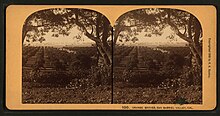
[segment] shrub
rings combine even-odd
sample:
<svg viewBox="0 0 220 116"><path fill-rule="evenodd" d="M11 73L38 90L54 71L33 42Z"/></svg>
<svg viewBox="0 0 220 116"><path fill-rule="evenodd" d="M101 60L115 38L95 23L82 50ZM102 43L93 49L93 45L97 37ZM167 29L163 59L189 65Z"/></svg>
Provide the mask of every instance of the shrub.
<svg viewBox="0 0 220 116"><path fill-rule="evenodd" d="M131 71L125 70L123 73L123 81L126 82L127 82L134 85L138 85L150 87L159 85L162 82L163 76L162 76L158 74L154 71L147 71L143 73L138 72L136 71L137 72L130 70Z"/></svg>
<svg viewBox="0 0 220 116"><path fill-rule="evenodd" d="M112 70L111 72L111 67L106 67L108 66L104 67L106 66L102 67L98 67L98 66L96 67L92 67L91 76L93 77L93 81L95 85L108 85L112 83L112 79L111 74Z"/></svg>
<svg viewBox="0 0 220 116"><path fill-rule="evenodd" d="M64 72L55 72L57 71L53 72L41 73L43 74L38 77L36 79L35 77L35 81L38 83L44 84L48 84L52 86L64 86L68 84L72 79L71 75L68 74Z"/></svg>

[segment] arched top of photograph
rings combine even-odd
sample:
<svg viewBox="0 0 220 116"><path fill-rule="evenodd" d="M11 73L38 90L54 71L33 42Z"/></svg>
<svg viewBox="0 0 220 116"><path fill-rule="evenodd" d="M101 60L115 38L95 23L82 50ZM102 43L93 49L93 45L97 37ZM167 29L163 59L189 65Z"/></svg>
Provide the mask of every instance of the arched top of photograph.
<svg viewBox="0 0 220 116"><path fill-rule="evenodd" d="M23 47L24 46L50 46L54 47L71 46L86 46L97 45L97 43L105 43L107 47L110 47L111 37L111 30L112 28L109 21L108 20L104 15L96 11L91 10L87 9L75 8L50 8L52 9L47 9L38 11L33 13L29 16L28 16L23 25L22 36Z"/></svg>
<svg viewBox="0 0 220 116"><path fill-rule="evenodd" d="M199 21L195 16L190 13L186 11L176 9L164 8L141 8L143 9L138 9L127 12L120 16L117 20L114 26L114 43L118 42L117 43L116 45L120 45L135 46L135 45L142 46L187 46L190 44L201 45L202 43L202 27Z"/></svg>

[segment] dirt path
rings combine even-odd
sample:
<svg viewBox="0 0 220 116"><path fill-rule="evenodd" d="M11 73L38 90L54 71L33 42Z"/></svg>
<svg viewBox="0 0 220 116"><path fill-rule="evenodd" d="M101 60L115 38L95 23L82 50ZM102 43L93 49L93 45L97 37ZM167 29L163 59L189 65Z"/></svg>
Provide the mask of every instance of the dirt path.
<svg viewBox="0 0 220 116"><path fill-rule="evenodd" d="M141 48L143 48L139 46L137 47L138 51L137 49L138 53L138 61L139 61L138 65L138 69L141 70L147 69L146 68L145 63L143 59L143 57L140 51Z"/></svg>
<svg viewBox="0 0 220 116"><path fill-rule="evenodd" d="M48 49L45 49L44 47L44 57L45 63L44 64L44 68L54 68L54 66L53 66L51 61L49 59L48 51L49 53Z"/></svg>

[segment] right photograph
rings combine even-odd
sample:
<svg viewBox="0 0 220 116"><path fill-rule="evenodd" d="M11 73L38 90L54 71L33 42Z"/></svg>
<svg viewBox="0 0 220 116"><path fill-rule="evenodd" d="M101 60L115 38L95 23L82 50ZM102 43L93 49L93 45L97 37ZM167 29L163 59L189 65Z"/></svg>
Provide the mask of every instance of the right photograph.
<svg viewBox="0 0 220 116"><path fill-rule="evenodd" d="M202 44L203 36L202 27L198 19L192 14L186 11L176 9L162 8L147 8L145 9L139 9L130 11L120 16L114 26L113 33L113 103L116 104L202 104Z"/></svg>

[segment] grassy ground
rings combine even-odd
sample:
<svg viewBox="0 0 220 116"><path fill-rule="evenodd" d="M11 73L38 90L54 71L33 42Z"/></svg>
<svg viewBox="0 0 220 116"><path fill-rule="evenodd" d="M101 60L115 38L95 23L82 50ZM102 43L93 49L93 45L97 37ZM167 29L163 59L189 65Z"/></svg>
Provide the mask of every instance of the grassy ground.
<svg viewBox="0 0 220 116"><path fill-rule="evenodd" d="M174 89L170 88L171 89L167 89L148 87L131 87L128 85L119 83L114 86L114 103L119 104L139 104L137 103L146 104L201 104L202 102L202 91L201 91L199 86L189 86L185 88Z"/></svg>
<svg viewBox="0 0 220 116"><path fill-rule="evenodd" d="M131 87L128 85L122 84L124 85L118 83L114 86L113 99L114 103L117 104L139 104L137 103L146 104L201 104L202 102L202 93L198 86L190 86L185 88L175 89L167 89L147 87ZM102 86L80 89L68 89L64 87L50 87L40 86L41 84L36 83L24 82L23 84L22 95L23 99L22 100L23 103L39 104L50 103L74 103L78 104L77 103L81 104L85 103L101 103L106 104L111 103L111 88L110 86L106 87L100 87Z"/></svg>
<svg viewBox="0 0 220 116"><path fill-rule="evenodd" d="M42 84L37 83L23 82L22 97L23 98L22 101L24 103L29 103L33 104L38 103L36 104L53 103L77 103L75 104L80 103L80 104L87 103L103 103L108 104L106 103L111 103L111 88L106 86L107 87L100 87L102 86L94 87L90 87L82 89L68 89L64 87L50 87L42 86Z"/></svg>

